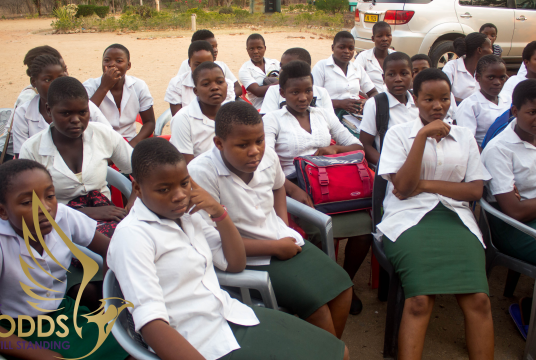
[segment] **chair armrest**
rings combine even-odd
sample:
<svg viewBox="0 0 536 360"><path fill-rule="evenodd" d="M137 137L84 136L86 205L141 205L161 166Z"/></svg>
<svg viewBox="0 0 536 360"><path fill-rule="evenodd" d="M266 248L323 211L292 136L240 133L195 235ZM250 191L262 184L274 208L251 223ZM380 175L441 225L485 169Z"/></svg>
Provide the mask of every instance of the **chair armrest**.
<svg viewBox="0 0 536 360"><path fill-rule="evenodd" d="M117 188L126 198L130 197L132 190L132 183L120 173L110 167L107 167L107 175L106 179L108 184Z"/></svg>
<svg viewBox="0 0 536 360"><path fill-rule="evenodd" d="M171 110L168 108L166 111L159 116L156 122L154 134L158 136L162 135L163 128L164 128L167 123L171 121L172 117L171 114Z"/></svg>
<svg viewBox="0 0 536 360"><path fill-rule="evenodd" d="M97 254L85 247L75 244L77 248L83 252L84 254L88 256L95 261L99 265L99 269L102 269L103 265L103 257Z"/></svg>
<svg viewBox="0 0 536 360"><path fill-rule="evenodd" d="M260 292L263 301L266 308L278 309L277 301L275 295L268 272L264 271L249 270L245 270L239 273L232 273L224 272L216 268L216 272L220 286L240 287L243 302L251 306L252 304L248 289L254 289Z"/></svg>
<svg viewBox="0 0 536 360"><path fill-rule="evenodd" d="M515 228L527 234L532 237L536 238L536 230L512 218L491 206L487 201L482 198L480 202L481 207L488 213L496 217Z"/></svg>
<svg viewBox="0 0 536 360"><path fill-rule="evenodd" d="M322 247L323 251L333 260L336 261L335 256L335 251L333 237L332 220L330 216L301 203L287 196L287 211L298 218L311 224L318 228L320 232Z"/></svg>

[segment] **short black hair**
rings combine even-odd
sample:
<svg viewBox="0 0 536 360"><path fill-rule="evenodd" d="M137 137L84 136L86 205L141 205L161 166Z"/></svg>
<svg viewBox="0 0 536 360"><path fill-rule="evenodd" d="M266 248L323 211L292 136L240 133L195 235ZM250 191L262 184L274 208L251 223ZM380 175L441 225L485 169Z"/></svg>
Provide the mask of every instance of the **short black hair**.
<svg viewBox="0 0 536 360"><path fill-rule="evenodd" d="M438 69L434 68L428 68L421 71L416 75L413 84L413 91L415 96L418 96L418 94L421 89L423 83L427 81L434 81L443 80L447 82L449 87L449 91L451 91L451 84L449 79L447 75L442 71Z"/></svg>
<svg viewBox="0 0 536 360"><path fill-rule="evenodd" d="M59 58L55 56L46 54L47 55L40 55L33 59L31 65L27 71L30 77L36 79L39 75L43 69L50 65L57 65L62 66Z"/></svg>
<svg viewBox="0 0 536 360"><path fill-rule="evenodd" d="M283 54L282 56L288 55L287 56L297 57L297 60L300 60L305 62L311 65L312 63L311 55L310 54L306 49L298 47L294 47L294 48L287 49Z"/></svg>
<svg viewBox="0 0 536 360"><path fill-rule="evenodd" d="M285 88L288 80L291 79L300 78L310 76L312 81L313 79L311 72L311 66L307 63L303 61L299 60L295 60L290 62L283 66L281 70L279 80L279 84L281 88Z"/></svg>
<svg viewBox="0 0 536 360"><path fill-rule="evenodd" d="M484 24L480 27L480 28L479 32L481 33L484 29L489 27L490 28L494 28L498 34L498 30L497 28L494 24L490 23L486 23Z"/></svg>
<svg viewBox="0 0 536 360"><path fill-rule="evenodd" d="M262 41L265 46L265 40L262 35L257 33L252 33L254 34L249 35L246 41L246 47L250 40L262 40Z"/></svg>
<svg viewBox="0 0 536 360"><path fill-rule="evenodd" d="M185 161L184 156L178 151L176 147L167 140L159 137L153 137L151 138L147 138L139 142L134 149L131 156L132 174L133 178L139 183L142 183L144 179L152 170L158 166L167 165L174 165L182 161Z"/></svg>
<svg viewBox="0 0 536 360"><path fill-rule="evenodd" d="M431 59L428 55L424 54L417 54L411 57L411 62L422 60L423 60L427 61L430 67L432 67L432 63Z"/></svg>
<svg viewBox="0 0 536 360"><path fill-rule="evenodd" d="M130 53L129 51L124 45L116 43L109 46L104 50L103 55L110 49L117 49L121 50L126 53L127 56L127 60L130 61Z"/></svg>
<svg viewBox="0 0 536 360"><path fill-rule="evenodd" d="M339 31L335 36L333 40L333 45L337 44L339 42L344 39L350 39L354 41L355 43L355 39L351 33L347 31Z"/></svg>
<svg viewBox="0 0 536 360"><path fill-rule="evenodd" d="M214 58L214 52L211 44L208 42L204 40L199 40L191 43L188 49L188 59L190 60L194 53L204 50L210 52Z"/></svg>
<svg viewBox="0 0 536 360"><path fill-rule="evenodd" d="M533 101L536 97L536 79L528 79L519 83L514 89L512 96L512 104L519 110L523 105L529 101Z"/></svg>
<svg viewBox="0 0 536 360"><path fill-rule="evenodd" d="M372 34L375 35L377 31L381 30L379 29L387 28L391 29L391 27L387 22L383 21L379 21L374 24L372 30Z"/></svg>
<svg viewBox="0 0 536 360"><path fill-rule="evenodd" d="M37 162L32 160L22 159L17 159L10 161L6 162L0 166L0 203L5 205L6 201L6 195L10 189L17 176L21 173L28 170L39 169L43 171L51 178L50 174L46 168L41 164Z"/></svg>
<svg viewBox="0 0 536 360"><path fill-rule="evenodd" d="M28 68L26 71L27 75L30 76L30 68L35 58L41 55L51 55L60 59L62 59L62 57L58 50L55 49L47 45L39 46L32 49L28 51L24 58L23 62Z"/></svg>
<svg viewBox="0 0 536 360"><path fill-rule="evenodd" d="M530 61L532 57L536 51L536 41L531 41L524 49L522 55L522 59L525 60Z"/></svg>
<svg viewBox="0 0 536 360"><path fill-rule="evenodd" d="M501 63L505 65L505 70L506 68L506 64L504 60L500 57L492 54L488 54L480 58L477 64L476 69L476 73L482 75L483 72L490 66L495 64L499 64Z"/></svg>
<svg viewBox="0 0 536 360"><path fill-rule="evenodd" d="M215 68L219 68L222 72L222 76L224 76L223 71L219 65L213 62L207 62L209 61L201 63L199 66L197 66L192 75L194 83L194 85L197 85L197 82L200 75L201 71L206 70L210 70Z"/></svg>
<svg viewBox="0 0 536 360"><path fill-rule="evenodd" d="M254 125L262 123L262 118L258 111L249 103L241 101L237 101L235 102L230 102L222 106L217 113L215 120L215 135L224 140L226 139L228 135L232 132L233 126L237 124L242 125Z"/></svg>
<svg viewBox="0 0 536 360"><path fill-rule="evenodd" d="M486 35L479 32L474 32L469 34L465 37L461 37L454 40L453 44L455 51L456 55L459 57L466 55L468 58L473 56L477 50L479 48L489 39Z"/></svg>
<svg viewBox="0 0 536 360"><path fill-rule="evenodd" d="M402 52L394 52L392 53L387 55L385 59L384 58L383 66L384 72L387 68L387 64L391 62L398 61L406 61L410 70L412 71L412 63L410 57L406 53Z"/></svg>
<svg viewBox="0 0 536 360"><path fill-rule="evenodd" d="M198 30L192 35L191 42L197 41L210 39L215 37L214 33L207 29L201 29L199 30Z"/></svg>
<svg viewBox="0 0 536 360"><path fill-rule="evenodd" d="M66 77L60 77L56 79L50 84L47 96L47 102L50 108L54 107L58 102L69 99L83 99L89 101L88 93L83 85L80 81L73 77L64 76Z"/></svg>

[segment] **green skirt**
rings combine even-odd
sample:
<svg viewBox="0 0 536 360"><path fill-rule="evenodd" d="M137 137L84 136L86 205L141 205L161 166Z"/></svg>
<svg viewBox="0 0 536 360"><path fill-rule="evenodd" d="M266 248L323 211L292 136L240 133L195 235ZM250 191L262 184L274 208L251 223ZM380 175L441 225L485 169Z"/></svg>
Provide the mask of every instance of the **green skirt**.
<svg viewBox="0 0 536 360"><path fill-rule="evenodd" d="M241 348L230 353L219 360L295 360L299 359L318 360L342 360L344 356L345 345L341 340L324 330L286 313L260 307L252 307L261 324L255 326L242 326L229 323L235 337Z"/></svg>
<svg viewBox="0 0 536 360"><path fill-rule="evenodd" d="M257 266L248 266L247 268L253 270L268 271L276 297L279 306L286 308L292 314L296 314L302 319L306 319L322 306L328 303L353 285L347 273L334 261L310 242L306 241L302 251L292 258L287 260L282 260L272 257L269 265Z"/></svg>
<svg viewBox="0 0 536 360"><path fill-rule="evenodd" d="M92 351L96 344L99 336L99 330L97 324L93 323L88 323L86 318L81 316L91 313L87 307L80 306L78 310L78 324L82 329L82 339L77 334L74 326L73 317L75 300L66 295L64 299L59 306L58 311L48 314L54 321L55 325L55 329L53 334L47 337L38 337L37 324L37 319L34 319L35 323L35 332L30 336L22 338L30 343L38 350L39 346L59 353L65 358L78 358L86 355ZM111 332L102 345L92 354L84 359L93 360L120 360L125 359L129 356L117 342ZM61 315L66 315L68 319L62 322L69 330L67 337L58 337L55 332L66 332L57 325L56 318ZM11 330L11 323L7 320L0 320L0 326L8 330ZM43 320L43 333L47 333L50 328L49 321ZM29 331L31 325L29 321L23 321L23 328L25 332ZM22 349L22 342L10 344L13 349ZM6 355L2 355L8 359L18 359ZM16 329L14 335L19 334ZM14 319L17 327L17 319Z"/></svg>
<svg viewBox="0 0 536 360"><path fill-rule="evenodd" d="M406 299L420 295L483 293L489 294L489 290L485 267L485 251L479 240L463 223L457 214L439 203L434 209L424 216L418 224L410 228L400 235L394 243L384 236L383 244L385 253L401 280Z"/></svg>

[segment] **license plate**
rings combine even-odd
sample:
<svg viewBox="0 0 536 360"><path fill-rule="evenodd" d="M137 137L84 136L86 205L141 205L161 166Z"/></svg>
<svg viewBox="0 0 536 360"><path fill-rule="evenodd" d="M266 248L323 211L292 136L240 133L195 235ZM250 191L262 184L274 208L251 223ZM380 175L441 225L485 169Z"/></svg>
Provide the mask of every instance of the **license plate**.
<svg viewBox="0 0 536 360"><path fill-rule="evenodd" d="M376 14L365 14L364 19L365 22L378 22L378 15Z"/></svg>

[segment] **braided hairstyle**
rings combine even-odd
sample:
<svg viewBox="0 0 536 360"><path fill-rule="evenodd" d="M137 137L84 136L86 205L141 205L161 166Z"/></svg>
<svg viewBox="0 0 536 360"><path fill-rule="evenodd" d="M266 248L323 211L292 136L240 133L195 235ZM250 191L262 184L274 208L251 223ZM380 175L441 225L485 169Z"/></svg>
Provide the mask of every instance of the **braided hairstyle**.
<svg viewBox="0 0 536 360"><path fill-rule="evenodd" d="M485 70L490 66L496 64L504 64L506 68L506 64L505 62L502 58L492 54L490 54L484 56L480 58L477 64L476 71L476 73L482 75Z"/></svg>
<svg viewBox="0 0 536 360"><path fill-rule="evenodd" d="M26 71L27 74L30 78L30 68L33 62L38 56L43 55L51 55L61 59L62 57L60 53L55 49L47 45L39 46L32 49L28 51L24 58L23 63L25 65L28 67Z"/></svg>
<svg viewBox="0 0 536 360"><path fill-rule="evenodd" d="M486 41L489 41L488 37L484 34L475 32L469 34L464 38L458 38L454 40L453 45L457 56L461 57L465 55L468 58L472 57L478 49L482 47Z"/></svg>
<svg viewBox="0 0 536 360"><path fill-rule="evenodd" d="M62 66L59 58L55 56L51 55L40 55L35 58L32 62L28 70L29 74L28 74L31 78L36 79L44 68L50 65L57 65Z"/></svg>

